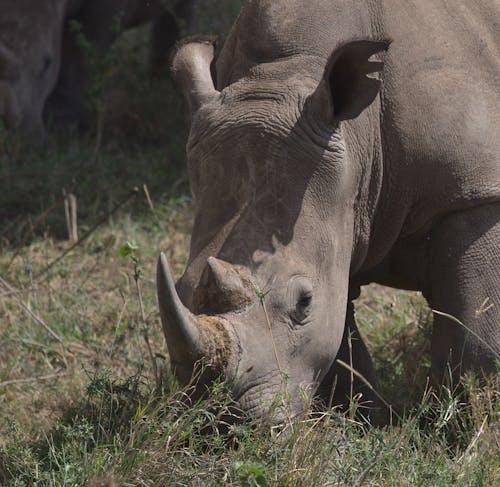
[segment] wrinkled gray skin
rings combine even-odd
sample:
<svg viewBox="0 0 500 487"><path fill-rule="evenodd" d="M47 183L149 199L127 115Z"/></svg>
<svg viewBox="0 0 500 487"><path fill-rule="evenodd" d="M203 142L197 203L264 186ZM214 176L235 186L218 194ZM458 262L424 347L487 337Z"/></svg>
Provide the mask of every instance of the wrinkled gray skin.
<svg viewBox="0 0 500 487"><path fill-rule="evenodd" d="M371 361L356 328L352 300L358 296L361 285L371 282L422 292L433 309L452 315L468 326L472 333L440 314L434 317L432 344L432 378L441 383L449 363L456 377L465 369L491 373L500 349L500 239L499 34L500 14L497 2L427 0L400 2L395 0L349 1L250 0L246 3L218 59L216 89L209 72L214 50L208 41L191 42L178 49L172 68L186 95L193 117L187 148L191 186L195 203L195 219L188 265L175 290L164 255L158 264L158 293L163 325L172 361L181 380L188 381L195 361L202 358L233 383L234 399L251 416L265 415L275 394L286 389L284 408L273 411L274 421L299 412L315 391L327 401L336 380L336 395L349 391L349 374L335 361L336 357L352 365L370 381L375 381ZM367 401L374 398L358 383L353 385ZM346 336L353 334L351 355Z"/></svg>
<svg viewBox="0 0 500 487"><path fill-rule="evenodd" d="M44 138L47 120L59 126L85 124L85 98L89 77L83 53L69 22L70 18L80 23L82 32L98 55L104 54L123 30L154 19L152 38L154 58L161 50L163 57L179 36L180 28L176 19L189 20L195 0L174 0L170 2L135 0L47 0L43 1L21 0L0 0L0 117L9 129L13 129L36 140Z"/></svg>

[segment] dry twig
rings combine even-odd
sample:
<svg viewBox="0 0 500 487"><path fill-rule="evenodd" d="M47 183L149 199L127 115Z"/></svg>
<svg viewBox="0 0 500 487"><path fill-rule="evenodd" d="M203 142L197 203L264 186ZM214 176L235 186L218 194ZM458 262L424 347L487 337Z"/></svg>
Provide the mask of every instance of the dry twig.
<svg viewBox="0 0 500 487"><path fill-rule="evenodd" d="M6 281L0 276L0 283L6 291L12 295L12 296L23 310L36 322L40 325L54 338L61 343L63 343L62 339L56 332L52 330L42 318L35 313L23 302L19 296L19 291L14 288Z"/></svg>
<svg viewBox="0 0 500 487"><path fill-rule="evenodd" d="M58 263L67 255L77 247L83 242L99 228L102 224L106 222L110 216L123 206L130 200L137 195L139 190L136 186L129 194L118 203L105 215L99 220L81 237L72 245L64 251L56 258L47 265L41 272L37 274L35 278L37 282L42 281L44 277L52 267Z"/></svg>
<svg viewBox="0 0 500 487"><path fill-rule="evenodd" d="M70 374L70 372L62 372L64 373L50 374L46 375L27 378L17 379L8 380L0 383L0 387L4 387L9 385L27 383L39 381L48 380L59 378L66 376Z"/></svg>

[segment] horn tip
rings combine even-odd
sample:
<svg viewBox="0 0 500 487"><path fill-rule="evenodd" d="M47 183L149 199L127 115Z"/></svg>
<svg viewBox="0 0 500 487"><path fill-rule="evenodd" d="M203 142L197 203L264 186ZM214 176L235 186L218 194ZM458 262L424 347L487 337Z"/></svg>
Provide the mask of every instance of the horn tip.
<svg viewBox="0 0 500 487"><path fill-rule="evenodd" d="M160 252L157 262L157 270L160 270L161 267L164 267L168 265L168 263L165 254L162 252Z"/></svg>
<svg viewBox="0 0 500 487"><path fill-rule="evenodd" d="M164 253L160 252L157 263L157 281L158 285L168 285L171 278L170 265L169 267L168 261Z"/></svg>

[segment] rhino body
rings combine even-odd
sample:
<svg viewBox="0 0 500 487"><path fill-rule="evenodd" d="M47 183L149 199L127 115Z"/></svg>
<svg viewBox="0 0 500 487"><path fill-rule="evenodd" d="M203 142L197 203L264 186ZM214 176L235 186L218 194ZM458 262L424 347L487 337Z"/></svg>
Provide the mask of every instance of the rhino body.
<svg viewBox="0 0 500 487"><path fill-rule="evenodd" d="M178 19L189 20L195 0L174 0L170 2L133 0L52 0L35 2L28 0L0 0L0 117L8 127L36 139L44 136L47 120L57 126L78 125L85 122L85 97L87 93L89 76L84 54L78 42L76 33L69 21L73 20L79 23L83 34L97 55L103 55L123 30L153 20L152 37L153 57L166 52L176 41L180 32Z"/></svg>
<svg viewBox="0 0 500 487"><path fill-rule="evenodd" d="M232 382L235 401L250 415L265 415L277 393L283 393L284 405L272 414L276 422L303 409L305 400L316 392L328 400L336 383L336 394L350 389L350 374L335 362L336 357L354 366L368 381L375 381L371 360L355 325L353 302L363 285L372 282L422 292L435 311L432 342L432 378L441 383L449 365L455 376L470 368L481 374L494 371L500 348L500 149L499 124L500 10L497 2L430 0L403 3L395 0L247 0L216 62L216 87L211 76L213 48L208 39L183 44L173 59L173 70L189 103L193 120L187 146L190 180L196 212L188 265L175 290L165 257L161 256L158 267L158 298L171 359L181 380L188 381L196 361L202 359ZM372 401L369 388L356 384L365 401ZM470 331L446 315L459 319Z"/></svg>

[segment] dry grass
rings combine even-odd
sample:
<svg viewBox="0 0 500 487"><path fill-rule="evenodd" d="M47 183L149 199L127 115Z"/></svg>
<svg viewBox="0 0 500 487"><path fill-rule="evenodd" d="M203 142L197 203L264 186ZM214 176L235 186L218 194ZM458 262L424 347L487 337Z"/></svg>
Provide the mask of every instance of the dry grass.
<svg viewBox="0 0 500 487"><path fill-rule="evenodd" d="M155 215L137 200L140 211L130 207L100 229L50 270L38 283L33 277L71 244L43 237L18 251L7 249L0 256L0 275L18 291L14 294L0 290L0 411L0 483L7 485L150 485L421 485L494 485L498 480L498 385L480 388L471 380L467 387L470 401L453 394L434 397L425 387L428 353L429 316L420 296L378 287L368 288L357 304L360 327L375 358L384 395L406 418L395 427L366 430L365 426L333 412L295 420L290 434L270 431L265 424L242 424L219 430L229 398L223 384L215 384L208 400L192 404L169 375L155 298L154 271L157 250L166 250L178 275L185 264L191 220L190 206L173 202L155 206ZM140 265L145 320L144 324L133 278L135 265ZM158 390L144 336L148 336L163 382ZM119 249L132 240L135 263ZM36 315L62 339L58 342L32 315Z"/></svg>

